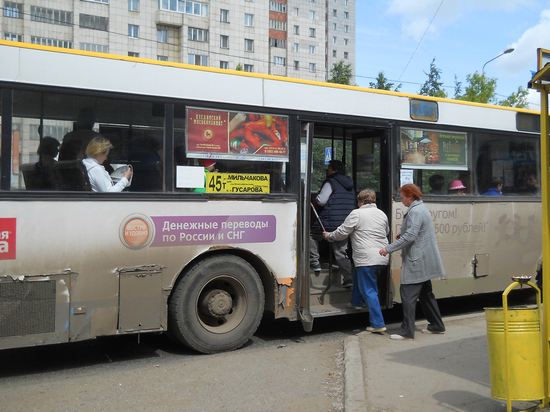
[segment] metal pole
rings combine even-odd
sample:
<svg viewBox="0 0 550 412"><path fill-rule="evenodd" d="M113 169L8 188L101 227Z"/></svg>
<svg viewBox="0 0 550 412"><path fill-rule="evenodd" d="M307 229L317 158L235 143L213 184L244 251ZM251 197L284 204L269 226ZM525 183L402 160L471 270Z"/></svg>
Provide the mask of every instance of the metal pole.
<svg viewBox="0 0 550 412"><path fill-rule="evenodd" d="M541 184L542 206L542 236L543 270L543 307L543 371L545 394L544 403L545 407L550 401L549 374L549 360L548 356L549 350L550 291L550 278L548 275L550 270L550 229L549 225L550 221L549 200L550 189L549 168L549 144L548 140L549 136L548 85L544 89L540 89L541 99L541 141L540 145L541 149ZM549 280L544 280L548 276Z"/></svg>

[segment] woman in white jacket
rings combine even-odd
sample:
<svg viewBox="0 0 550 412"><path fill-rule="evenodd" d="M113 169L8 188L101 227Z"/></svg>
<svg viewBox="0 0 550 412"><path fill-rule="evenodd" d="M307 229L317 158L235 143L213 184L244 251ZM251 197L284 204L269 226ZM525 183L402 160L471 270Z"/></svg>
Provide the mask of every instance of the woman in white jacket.
<svg viewBox="0 0 550 412"><path fill-rule="evenodd" d="M83 159L83 163L86 167L92 190L96 192L120 192L129 185L129 180L132 175L132 170L129 168L124 174L123 178L118 183L114 184L111 177L102 164L105 162L110 151L113 147L109 140L101 136L98 136L91 140L86 149L87 158Z"/></svg>
<svg viewBox="0 0 550 412"><path fill-rule="evenodd" d="M360 309L364 301L368 305L370 326L366 330L372 332L382 332L386 330L385 324L378 297L377 272L385 268L388 263L389 258L379 254L379 250L388 245L389 226L386 214L376 207L376 193L370 189L366 189L357 194L357 199L359 208L352 211L341 225L334 232L323 232L326 239L330 242L343 240L350 236L353 254L352 256L355 268L354 273L354 281L351 302L351 308Z"/></svg>

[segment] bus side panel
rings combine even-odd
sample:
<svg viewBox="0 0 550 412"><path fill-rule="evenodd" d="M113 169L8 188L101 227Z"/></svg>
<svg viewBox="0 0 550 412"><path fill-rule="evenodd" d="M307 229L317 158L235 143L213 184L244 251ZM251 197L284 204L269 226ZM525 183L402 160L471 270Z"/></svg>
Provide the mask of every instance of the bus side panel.
<svg viewBox="0 0 550 412"><path fill-rule="evenodd" d="M0 348L10 348L68 342L69 338L69 288L71 273L64 273L45 276L20 276L16 278L8 277L0 277Z"/></svg>
<svg viewBox="0 0 550 412"><path fill-rule="evenodd" d="M434 292L437 298L441 298L491 292L504 290L511 282L511 275L535 275L536 264L541 255L542 245L540 202L510 202L468 203L425 203L431 214L441 255L447 278L433 281ZM392 255L391 267L392 277L392 289L397 301L400 300L398 290L401 271L401 257L398 251ZM407 208L400 202L393 202L392 239L400 232L401 223Z"/></svg>
<svg viewBox="0 0 550 412"><path fill-rule="evenodd" d="M0 260L0 283L14 283L13 279L24 279L32 275L41 275L45 280L50 273L69 273L62 278L64 287L57 286L57 302L55 309L55 337L46 342L40 337L17 332L17 336L0 336L0 348L89 339L97 336L144 331L166 331L168 296L178 277L189 262L200 258L201 254L222 250L226 253L234 253L237 249L244 255L256 256L263 266L260 275L265 284L267 274L280 288L266 287L273 295L266 300L277 303L276 311L294 310L296 299L293 287L296 276L296 220L297 206L295 202L224 201L192 202L136 202L121 200L117 202L87 201L39 201L29 202L3 201L1 220L15 221L16 240L13 258ZM22 298L16 304L23 307L34 303ZM3 312L8 309L3 299L0 306Z"/></svg>

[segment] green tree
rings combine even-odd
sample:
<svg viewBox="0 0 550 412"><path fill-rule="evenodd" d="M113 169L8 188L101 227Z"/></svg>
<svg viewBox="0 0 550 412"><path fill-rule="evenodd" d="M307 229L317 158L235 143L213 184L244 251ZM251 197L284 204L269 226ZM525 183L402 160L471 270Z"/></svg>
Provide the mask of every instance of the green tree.
<svg viewBox="0 0 550 412"><path fill-rule="evenodd" d="M420 95L445 98L448 94L442 88L443 83L440 80L440 76L441 70L435 66L435 57L430 64L430 72L425 74L429 77L428 78L421 88L419 92Z"/></svg>
<svg viewBox="0 0 550 412"><path fill-rule="evenodd" d="M456 99L467 101L481 103L496 103L496 91L497 79L486 77L485 74L479 74L477 71L473 74L468 74L466 77L467 85L465 89L465 93L457 96Z"/></svg>
<svg viewBox="0 0 550 412"><path fill-rule="evenodd" d="M520 86L518 87L518 91L513 93L504 100L499 101L498 105L510 107L529 109L529 105L527 101L527 97L529 93L529 91Z"/></svg>
<svg viewBox="0 0 550 412"><path fill-rule="evenodd" d="M462 84L458 79L456 75L454 76L455 92L454 99L459 99L462 89Z"/></svg>
<svg viewBox="0 0 550 412"><path fill-rule="evenodd" d="M394 85L394 83L390 83L386 77L385 76L383 71L380 71L376 80L376 82L371 82L370 81L369 86L374 89L387 90L391 90ZM393 91L399 91L403 84L399 84L399 85L393 88Z"/></svg>
<svg viewBox="0 0 550 412"><path fill-rule="evenodd" d="M236 66L235 70L238 71L243 71L243 67L241 63L240 63Z"/></svg>
<svg viewBox="0 0 550 412"><path fill-rule="evenodd" d="M341 61L334 65L334 66L331 70L331 79L328 80L328 82L333 83L348 85L350 84L350 79L352 76L351 64L345 64L344 61Z"/></svg>

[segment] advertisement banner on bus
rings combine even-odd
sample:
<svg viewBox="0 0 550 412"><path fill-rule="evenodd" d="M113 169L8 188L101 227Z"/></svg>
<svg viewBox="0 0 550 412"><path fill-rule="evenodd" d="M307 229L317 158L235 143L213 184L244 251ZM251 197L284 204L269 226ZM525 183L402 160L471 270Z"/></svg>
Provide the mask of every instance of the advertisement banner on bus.
<svg viewBox="0 0 550 412"><path fill-rule="evenodd" d="M189 157L201 158L208 157L231 159L244 159L255 160L288 161L288 116L283 116L236 112L191 108L187 108L186 131L187 153Z"/></svg>
<svg viewBox="0 0 550 412"><path fill-rule="evenodd" d="M467 170L466 141L466 133L401 128L401 158L402 164L410 168L445 168L455 170Z"/></svg>
<svg viewBox="0 0 550 412"><path fill-rule="evenodd" d="M16 218L0 218L0 260L12 260L16 259Z"/></svg>

